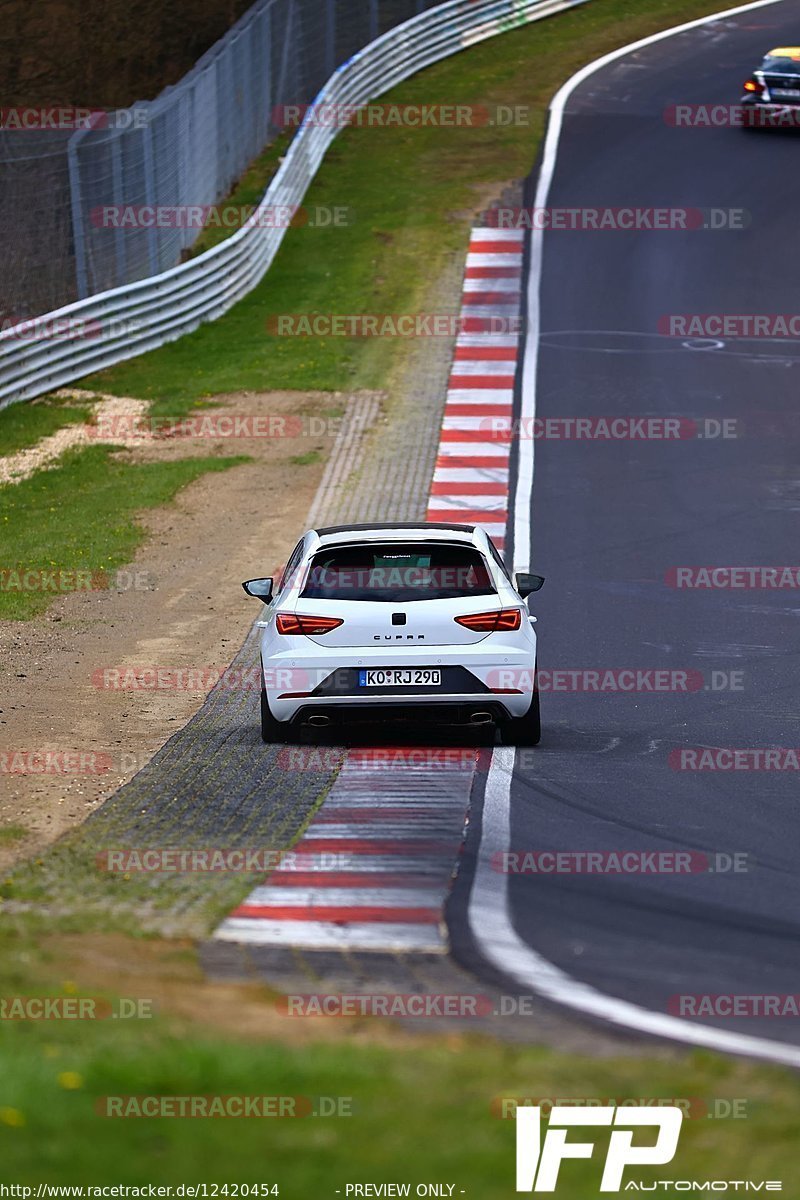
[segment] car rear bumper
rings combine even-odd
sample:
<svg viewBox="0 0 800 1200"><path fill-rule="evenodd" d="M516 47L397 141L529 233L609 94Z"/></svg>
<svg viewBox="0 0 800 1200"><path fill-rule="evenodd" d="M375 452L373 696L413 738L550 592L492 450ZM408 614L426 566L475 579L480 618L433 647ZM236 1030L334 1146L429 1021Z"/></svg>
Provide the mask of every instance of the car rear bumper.
<svg viewBox="0 0 800 1200"><path fill-rule="evenodd" d="M524 716L529 710L534 688L535 643L528 649L501 644L484 649L463 647L448 655L441 646L430 650L387 650L386 646L359 650L348 657L342 650L333 655L314 654L304 658L276 656L264 661L263 681L271 713L280 722L306 721L316 713L332 720L359 719L371 710L378 720L413 719L415 713L427 721L451 716L451 723L470 722L474 713L492 711L499 719ZM442 673L441 686L361 688L356 679L361 668L439 668Z"/></svg>
<svg viewBox="0 0 800 1200"><path fill-rule="evenodd" d="M516 714L510 710L508 705L490 698L455 696L441 696L434 698L427 696L406 698L381 696L378 704L370 697L352 698L334 703L317 702L301 704L290 721L293 726L309 725L314 726L360 726L384 722L411 723L424 723L426 727L452 725L477 727L505 721ZM530 707L531 697L525 700L524 712Z"/></svg>
<svg viewBox="0 0 800 1200"><path fill-rule="evenodd" d="M742 124L746 127L767 128L773 127L788 128L800 127L800 97L796 100L764 100L756 98L746 97L741 100L741 107L744 111Z"/></svg>

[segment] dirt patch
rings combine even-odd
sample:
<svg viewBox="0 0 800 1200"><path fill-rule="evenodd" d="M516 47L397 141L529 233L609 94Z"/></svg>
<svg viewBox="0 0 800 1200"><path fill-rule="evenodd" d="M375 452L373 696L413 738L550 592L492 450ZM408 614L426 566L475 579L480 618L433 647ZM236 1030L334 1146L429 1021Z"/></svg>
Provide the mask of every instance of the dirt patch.
<svg viewBox="0 0 800 1200"><path fill-rule="evenodd" d="M380 1018L318 1017L303 1020L286 1014L280 995L257 981L249 984L210 982L199 965L193 941L124 938L118 935L95 934L62 936L41 942L42 959L47 962L48 978L60 978L72 993L76 988L82 995L117 996L146 1001L154 1016L168 1016L194 1035L206 1028L210 1032L248 1041L272 1039L298 1044L324 1040L340 1040L343 1036L372 1044L415 1046L425 1044L425 1038ZM312 991L312 983L308 980L304 990ZM454 1046L459 1035L451 1034Z"/></svg>
<svg viewBox="0 0 800 1200"><path fill-rule="evenodd" d="M204 1028L215 1034L247 1041L272 1039L295 1044L326 1040L340 1040L343 1036L372 1044L402 1044L410 1048L425 1041L393 1023L376 1018L318 1017L303 1020L285 1014L280 994L261 983L229 983L209 981L199 964L195 945L192 941L126 938L120 935L92 934L45 939L41 945L42 957L48 963L48 979L59 978L66 984L65 992L99 996L120 996L145 1002L154 1016L167 1016L195 1036ZM308 980L304 990L313 992L313 984Z"/></svg>
<svg viewBox="0 0 800 1200"><path fill-rule="evenodd" d="M215 680L215 670L228 665L258 613L257 604L243 594L239 582L248 577L272 574L283 564L305 524L333 439L337 414L344 411L348 398L338 393L240 393L215 399L215 407L202 410L203 425L194 427L195 437L179 434L118 452L130 462L187 455L249 455L253 461L197 480L179 493L173 505L146 513L141 519L150 536L125 574L127 590L72 593L56 600L44 616L31 621L0 622L0 651L7 668L0 710L0 751L40 751L36 773L10 773L7 759L0 808L0 870L22 857L31 857L82 820L137 771L165 741L195 713ZM196 668L191 675L167 675L164 685L127 691L115 688L117 667ZM77 764L41 756L48 751L65 751L84 756ZM232 417L240 421L236 436L213 436L215 430L228 433Z"/></svg>
<svg viewBox="0 0 800 1200"><path fill-rule="evenodd" d="M121 997L144 1002L144 1011L169 1020L178 1037L217 1036L253 1043L269 1040L298 1046L331 1041L390 1047L407 1053L430 1046L432 1036L453 1052L483 1038L554 1047L561 1051L597 1058L641 1056L641 1044L622 1031L585 1024L531 998L520 1016L470 1016L460 1019L368 1016L319 1016L300 1018L288 1014L286 996L365 993L379 996L475 994L475 980L451 961L433 966L402 955L388 972L383 962L365 979L363 971L346 986L340 974L320 976L299 974L291 980L278 976L274 988L260 981L228 982L209 979L199 963L194 941L132 938L114 934L96 933L46 937L40 941L40 962L47 965L40 987L53 995L53 979L59 979L64 994L106 999ZM649 1057L667 1062L684 1054L672 1045L647 1044ZM484 982L479 994L499 1006L501 994Z"/></svg>

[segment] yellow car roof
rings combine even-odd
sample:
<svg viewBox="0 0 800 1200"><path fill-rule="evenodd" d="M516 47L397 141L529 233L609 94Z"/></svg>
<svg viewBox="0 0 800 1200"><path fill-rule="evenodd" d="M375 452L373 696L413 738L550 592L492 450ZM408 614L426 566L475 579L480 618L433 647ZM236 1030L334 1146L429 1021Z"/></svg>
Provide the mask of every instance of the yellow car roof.
<svg viewBox="0 0 800 1200"><path fill-rule="evenodd" d="M796 59L800 59L800 47L781 47L769 51L767 57L782 57Z"/></svg>

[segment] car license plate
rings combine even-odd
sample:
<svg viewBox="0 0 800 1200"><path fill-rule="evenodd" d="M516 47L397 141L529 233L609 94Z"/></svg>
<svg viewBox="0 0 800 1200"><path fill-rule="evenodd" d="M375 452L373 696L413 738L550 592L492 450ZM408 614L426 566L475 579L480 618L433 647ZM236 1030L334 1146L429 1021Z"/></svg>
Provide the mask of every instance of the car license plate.
<svg viewBox="0 0 800 1200"><path fill-rule="evenodd" d="M795 99L800 97L800 89L780 88L771 88L770 93L773 98L780 98Z"/></svg>
<svg viewBox="0 0 800 1200"><path fill-rule="evenodd" d="M441 669L425 668L412 668L410 669L379 669L359 670L359 687L425 687L441 685Z"/></svg>

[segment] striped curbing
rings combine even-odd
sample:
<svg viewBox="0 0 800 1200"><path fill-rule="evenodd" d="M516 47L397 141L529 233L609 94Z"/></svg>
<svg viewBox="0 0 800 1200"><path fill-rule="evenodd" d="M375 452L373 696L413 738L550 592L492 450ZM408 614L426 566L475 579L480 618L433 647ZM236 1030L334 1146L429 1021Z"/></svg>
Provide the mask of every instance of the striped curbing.
<svg viewBox="0 0 800 1200"><path fill-rule="evenodd" d="M468 800L477 763L478 749L441 751L431 746L429 763L418 765L419 748L394 748L391 756L366 750L350 752L323 806L298 843L264 885L257 887L220 927L215 936L221 940L313 950L339 948L444 954L447 946L441 911L462 843Z"/></svg>
<svg viewBox="0 0 800 1200"><path fill-rule="evenodd" d="M480 523L502 551L508 514L509 470L514 385L519 345L519 321L524 240L519 232L485 228L473 230L466 264L461 311L461 329L450 374L438 454L427 513L428 520Z"/></svg>

